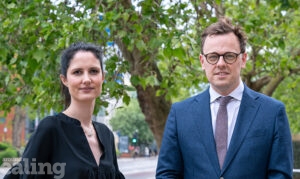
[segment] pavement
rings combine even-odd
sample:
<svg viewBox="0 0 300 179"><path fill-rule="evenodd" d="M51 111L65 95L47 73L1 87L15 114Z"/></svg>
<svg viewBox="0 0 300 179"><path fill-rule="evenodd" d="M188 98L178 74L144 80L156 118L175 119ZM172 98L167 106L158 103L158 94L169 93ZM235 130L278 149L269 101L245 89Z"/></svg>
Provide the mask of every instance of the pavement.
<svg viewBox="0 0 300 179"><path fill-rule="evenodd" d="M9 169L10 168L5 168L1 167L0 170L0 178L3 179L5 175Z"/></svg>
<svg viewBox="0 0 300 179"><path fill-rule="evenodd" d="M157 156L153 157L149 157L131 158L122 158L118 159L118 163L120 171L123 173L126 179L155 179L155 174L157 163Z"/></svg>

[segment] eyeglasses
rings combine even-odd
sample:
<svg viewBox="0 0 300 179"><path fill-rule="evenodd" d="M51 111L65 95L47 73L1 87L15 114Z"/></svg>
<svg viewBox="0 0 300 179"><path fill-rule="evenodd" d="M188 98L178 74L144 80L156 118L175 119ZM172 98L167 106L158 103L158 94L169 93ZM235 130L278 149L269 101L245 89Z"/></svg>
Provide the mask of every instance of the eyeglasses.
<svg viewBox="0 0 300 179"><path fill-rule="evenodd" d="M221 56L222 56L224 60L227 64L231 64L235 62L236 61L238 56L243 53L237 53L239 54L232 52L227 52L222 55L218 54L219 53L214 53L204 54L205 57L208 63L213 65L217 63L218 63L219 60Z"/></svg>

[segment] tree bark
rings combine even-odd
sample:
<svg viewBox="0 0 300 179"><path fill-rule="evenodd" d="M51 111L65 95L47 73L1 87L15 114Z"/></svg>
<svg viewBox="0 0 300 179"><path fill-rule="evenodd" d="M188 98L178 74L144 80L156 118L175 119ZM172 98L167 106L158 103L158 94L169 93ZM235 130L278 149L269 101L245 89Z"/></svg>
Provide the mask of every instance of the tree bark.
<svg viewBox="0 0 300 179"><path fill-rule="evenodd" d="M164 95L160 96L157 96L156 93L160 88L159 86L152 86L148 85L144 88L140 85L134 85L137 92L137 97L140 107L142 111L145 116L145 119L149 127L153 134L157 144L159 150L161 144L165 123L170 109L171 103L170 101L166 100ZM161 81L162 79L160 72L155 62L154 61L156 53L151 54L141 55L142 52L135 48L131 52L127 49L125 44L119 39L116 39L116 43L117 43L125 59L129 62L130 66L129 71L131 75L135 75L141 77L145 77L149 72L154 73L158 81ZM146 61L145 58L149 58Z"/></svg>
<svg viewBox="0 0 300 179"><path fill-rule="evenodd" d="M158 90L153 87L147 87L144 89L140 86L136 86L137 91L137 95L140 107L145 116L145 119L149 126L153 134L157 144L158 148L160 148L161 143L164 130L165 123L168 115L171 104L171 102L167 101L166 101L164 96L156 96L156 91Z"/></svg>
<svg viewBox="0 0 300 179"><path fill-rule="evenodd" d="M25 124L26 114L24 110L19 106L15 106L15 114L13 119L12 122L12 141L13 146L19 149L20 147L21 149L22 142L21 144L22 130L24 128Z"/></svg>

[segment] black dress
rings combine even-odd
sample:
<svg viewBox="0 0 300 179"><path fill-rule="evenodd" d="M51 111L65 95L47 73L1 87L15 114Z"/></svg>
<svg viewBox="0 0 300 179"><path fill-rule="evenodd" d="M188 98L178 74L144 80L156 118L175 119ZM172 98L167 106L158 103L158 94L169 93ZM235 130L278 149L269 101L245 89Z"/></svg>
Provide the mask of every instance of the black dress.
<svg viewBox="0 0 300 179"><path fill-rule="evenodd" d="M104 124L93 122L102 151L99 167L97 164L80 123L80 121L73 118L69 117L62 113L58 114L53 116L49 116L42 120L30 139L25 149L21 162L12 167L8 172L4 179L15 178L26 178L43 179L49 178L82 179L123 179L124 177L119 170L117 162L113 133Z"/></svg>

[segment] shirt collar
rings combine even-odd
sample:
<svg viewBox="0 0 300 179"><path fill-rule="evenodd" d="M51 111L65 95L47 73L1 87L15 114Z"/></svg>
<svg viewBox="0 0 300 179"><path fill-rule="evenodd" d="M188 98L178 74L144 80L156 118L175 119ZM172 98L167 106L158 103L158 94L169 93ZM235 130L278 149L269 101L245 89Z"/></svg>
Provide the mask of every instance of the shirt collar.
<svg viewBox="0 0 300 179"><path fill-rule="evenodd" d="M232 91L228 96L230 96L237 100L241 101L244 89L244 85L242 81L240 79L240 82L237 88ZM209 89L210 97L210 103L214 102L217 99L221 96L223 95L221 95L214 90L214 89L210 87Z"/></svg>

